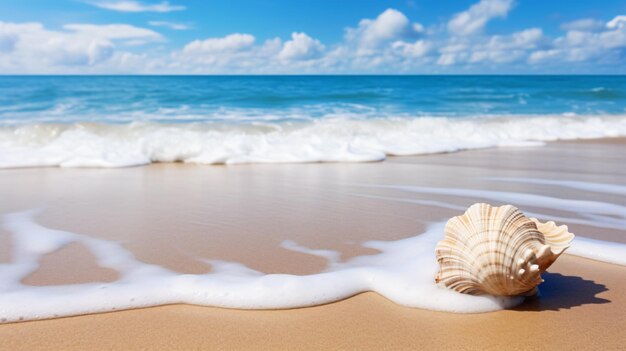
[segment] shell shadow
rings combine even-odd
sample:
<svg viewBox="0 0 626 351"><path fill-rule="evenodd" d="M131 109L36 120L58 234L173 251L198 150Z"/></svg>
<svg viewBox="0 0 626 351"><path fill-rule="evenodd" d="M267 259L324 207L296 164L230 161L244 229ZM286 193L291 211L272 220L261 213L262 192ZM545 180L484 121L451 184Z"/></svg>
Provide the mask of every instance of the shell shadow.
<svg viewBox="0 0 626 351"><path fill-rule="evenodd" d="M522 304L513 309L519 311L556 311L589 304L601 304L610 303L611 301L607 299L597 297L596 295L609 290L606 286L595 282L591 280L586 280L578 276L567 276L557 273L551 273L545 272L542 276L544 282L539 287L540 291L540 295L527 298Z"/></svg>

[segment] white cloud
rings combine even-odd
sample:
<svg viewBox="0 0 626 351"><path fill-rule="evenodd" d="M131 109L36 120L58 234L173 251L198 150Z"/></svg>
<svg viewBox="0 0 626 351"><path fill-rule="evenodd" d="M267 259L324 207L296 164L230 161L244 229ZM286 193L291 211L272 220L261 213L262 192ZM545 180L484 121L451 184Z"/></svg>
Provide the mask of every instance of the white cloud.
<svg viewBox="0 0 626 351"><path fill-rule="evenodd" d="M496 35L489 37L468 38L468 37L452 37L449 42L439 48L440 56L437 61L437 64L443 66L449 66L457 64L479 64L483 65L492 64L501 64L517 62L521 62L527 59L531 52L539 47L545 39L541 28L531 28L507 35Z"/></svg>
<svg viewBox="0 0 626 351"><path fill-rule="evenodd" d="M608 31L604 32L599 35L600 44L604 47L609 49L622 48L626 48L626 26L622 26L615 30Z"/></svg>
<svg viewBox="0 0 626 351"><path fill-rule="evenodd" d="M47 30L41 23L18 23L0 22L0 48L9 54L0 56L0 71L11 73L37 73L64 72L73 67L89 67L98 65L106 62L114 56L116 52L117 44L126 44L137 41L151 42L163 40L161 35L150 30L123 24L98 25L86 24L70 24L63 26L63 30L59 31Z"/></svg>
<svg viewBox="0 0 626 351"><path fill-rule="evenodd" d="M241 51L250 48L254 43L255 37L249 34L236 33L220 38L210 38L203 40L196 40L186 45L183 49L183 53L198 54L231 53Z"/></svg>
<svg viewBox="0 0 626 351"><path fill-rule="evenodd" d="M558 57L560 54L560 50L552 49L548 50L541 50L533 52L529 57L528 61L531 63L537 63L551 58Z"/></svg>
<svg viewBox="0 0 626 351"><path fill-rule="evenodd" d="M129 39L151 41L160 41L164 39L160 34L149 29L132 26L133 25L121 24L95 25L90 24L68 24L63 26L64 29L75 32L76 34L88 36L93 38L116 39Z"/></svg>
<svg viewBox="0 0 626 351"><path fill-rule="evenodd" d="M525 60L529 55L531 50L536 48L538 43L542 40L543 36L542 30L538 28L532 28L504 36L498 35L491 37L487 44L483 45L478 45L474 47L469 59L472 63L488 61L496 63L506 63Z"/></svg>
<svg viewBox="0 0 626 351"><path fill-rule="evenodd" d="M443 66L450 66L456 64L458 61L463 60L467 57L467 52L469 47L467 43L455 42L455 40L451 40L453 41L447 45L442 46L439 50L441 54L437 60L437 64Z"/></svg>
<svg viewBox="0 0 626 351"><path fill-rule="evenodd" d="M580 31L568 31L564 37L557 38L555 41L555 45L562 48L582 47L600 49L608 49L624 47L626 46L626 27L617 27L614 29L610 29L599 33Z"/></svg>
<svg viewBox="0 0 626 351"><path fill-rule="evenodd" d="M448 23L448 30L454 34L462 36L469 35L482 31L486 24L490 19L498 17L502 18L506 16L513 6L513 0L482 0L478 3L473 5L467 10L456 14Z"/></svg>
<svg viewBox="0 0 626 351"><path fill-rule="evenodd" d="M148 24L152 26L161 27L165 27L174 30L187 30L191 29L191 26L189 25L171 22L163 21L149 21Z"/></svg>
<svg viewBox="0 0 626 351"><path fill-rule="evenodd" d="M417 33L421 33L425 31L425 27L422 24L418 23L413 23L412 28L413 26L413 30Z"/></svg>
<svg viewBox="0 0 626 351"><path fill-rule="evenodd" d="M393 9L388 9L382 13L374 20L364 19L359 24L359 28L357 29L361 46L368 47L374 47L382 42L393 39L401 35L405 31L409 21L407 17L402 13Z"/></svg>
<svg viewBox="0 0 626 351"><path fill-rule="evenodd" d="M108 1L88 1L87 3L100 8L110 10L121 12L153 12L164 13L185 10L186 6L172 5L166 1L156 4L145 4L141 2L132 0L112 0Z"/></svg>
<svg viewBox="0 0 626 351"><path fill-rule="evenodd" d="M13 62L20 66L30 66L34 68L40 65L44 67L52 65L72 66L77 65L93 65L106 60L112 55L114 44L108 39L99 37L93 38L77 33L57 32L45 30L40 24L12 24L14 33L18 38L12 53Z"/></svg>
<svg viewBox="0 0 626 351"><path fill-rule="evenodd" d="M253 69L260 69L268 65L268 56L276 56L281 47L280 41L272 40L267 41L261 45L255 45L255 37L249 34L236 33L223 37L213 38L209 38L202 40L195 40L184 46L182 50L172 53L171 58L171 64L176 65L184 71L195 73L202 73L206 72L213 73L222 72L243 73Z"/></svg>
<svg viewBox="0 0 626 351"><path fill-rule="evenodd" d="M319 57L325 48L319 40L311 38L311 37L304 33L299 33L293 32L291 41L286 41L278 56L282 59L290 61L293 60L307 60Z"/></svg>
<svg viewBox="0 0 626 351"><path fill-rule="evenodd" d="M456 56L453 54L443 54L438 58L437 63L438 65L445 66L450 66L455 64L456 62Z"/></svg>
<svg viewBox="0 0 626 351"><path fill-rule="evenodd" d="M523 49L531 49L543 38L543 31L539 28L532 28L517 32L516 32L511 35L502 36L498 35L491 37L486 46L490 51L501 51Z"/></svg>
<svg viewBox="0 0 626 351"><path fill-rule="evenodd" d="M5 52L9 52L13 50L18 39L17 33L14 33L10 25L2 22L0 22L0 53Z"/></svg>
<svg viewBox="0 0 626 351"><path fill-rule="evenodd" d="M561 25L561 29L568 31L576 30L583 31L594 31L602 29L605 27L605 23L601 21L593 19L588 18L586 19L581 19L565 23Z"/></svg>
<svg viewBox="0 0 626 351"><path fill-rule="evenodd" d="M59 37L48 39L40 48L46 56L46 59L51 61L54 64L71 66L78 65L93 65L105 61L111 57L114 51L114 45L110 42L103 40L80 41L69 40Z"/></svg>
<svg viewBox="0 0 626 351"><path fill-rule="evenodd" d="M626 16L617 16L606 24L604 30L600 31L587 27L586 31L581 28L568 30L565 35L554 39L550 48L543 49L532 53L528 61L533 64L550 62L554 63L567 62L588 62L592 60L596 62L600 61L614 64L623 62L623 56L621 53L626 47Z"/></svg>
<svg viewBox="0 0 626 351"><path fill-rule="evenodd" d="M423 31L423 26L418 23L411 24L407 17L401 12L394 9L387 9L374 19L364 19L360 21L357 28L348 28L346 31L346 42L355 43L359 51L358 54L363 55L371 54L377 49L390 43L401 39L414 38L418 33Z"/></svg>
<svg viewBox="0 0 626 351"><path fill-rule="evenodd" d="M402 56L409 57L421 57L425 55L425 54L429 52L432 46L430 42L423 40L417 40L416 42L410 43L402 41L397 41L392 44L392 48L399 52Z"/></svg>
<svg viewBox="0 0 626 351"><path fill-rule="evenodd" d="M256 44L255 37L249 34L236 33L224 37L196 40L184 46L182 50L172 53L169 66L186 72L209 73L229 72L234 73L265 73L288 72L303 72L313 68L312 63L319 59L323 58L325 47L320 41L311 37L305 33L293 32L290 40L284 42L278 38L269 39L262 43ZM320 67L325 63L319 62Z"/></svg>
<svg viewBox="0 0 626 351"><path fill-rule="evenodd" d="M567 32L565 36L556 40L555 43L563 47L575 47L589 44L589 41L594 37L593 33L582 31L577 30L573 30Z"/></svg>
<svg viewBox="0 0 626 351"><path fill-rule="evenodd" d="M619 15L614 18L606 24L606 27L610 29L623 29L626 25L626 15Z"/></svg>

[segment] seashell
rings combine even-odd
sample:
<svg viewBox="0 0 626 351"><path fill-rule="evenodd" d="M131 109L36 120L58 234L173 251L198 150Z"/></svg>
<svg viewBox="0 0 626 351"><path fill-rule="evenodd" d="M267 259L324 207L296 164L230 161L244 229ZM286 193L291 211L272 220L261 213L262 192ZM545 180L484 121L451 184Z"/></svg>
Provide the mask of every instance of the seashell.
<svg viewBox="0 0 626 351"><path fill-rule="evenodd" d="M439 268L435 280L456 291L475 295L486 294L505 296L522 295L531 295L536 293L536 286L542 282L541 275L568 247L574 236L566 226L558 226L553 222L542 223L535 219L526 217L522 212L512 205L493 207L488 204L478 203L473 205L462 215L450 219L446 225L444 239L437 244L436 251Z"/></svg>

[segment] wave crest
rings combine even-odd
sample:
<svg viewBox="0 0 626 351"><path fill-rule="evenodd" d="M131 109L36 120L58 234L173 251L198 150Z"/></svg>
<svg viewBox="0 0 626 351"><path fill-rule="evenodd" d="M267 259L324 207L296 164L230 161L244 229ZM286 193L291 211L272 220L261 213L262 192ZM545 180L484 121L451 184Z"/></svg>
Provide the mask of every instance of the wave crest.
<svg viewBox="0 0 626 351"><path fill-rule="evenodd" d="M318 162L363 162L380 161L389 155L399 156L438 153L491 147L536 145L546 141L574 139L626 136L626 116L604 116L588 117L568 116L449 118L387 118L363 120L332 118L301 122L233 124L219 123L199 123L175 124L153 123L106 124L88 123L62 124L46 124L42 123L0 127L0 168L48 166L73 167L121 167L143 165L155 162L185 162L203 164L279 163Z"/></svg>

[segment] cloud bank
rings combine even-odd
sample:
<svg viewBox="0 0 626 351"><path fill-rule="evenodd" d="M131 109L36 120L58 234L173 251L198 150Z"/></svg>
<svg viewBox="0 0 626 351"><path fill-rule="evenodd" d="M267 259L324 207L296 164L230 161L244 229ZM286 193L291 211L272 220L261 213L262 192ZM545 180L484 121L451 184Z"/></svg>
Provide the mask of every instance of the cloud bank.
<svg viewBox="0 0 626 351"><path fill-rule="evenodd" d="M187 8L183 6L173 5L166 1L156 4L146 4L138 1L128 0L106 0L104 1L91 1L87 3L99 8L121 12L150 12L165 13L175 11L181 11Z"/></svg>
<svg viewBox="0 0 626 351"><path fill-rule="evenodd" d="M126 24L67 24L56 30L46 28L40 23L22 23L0 22L0 73L57 73L220 74L395 73L576 73L589 68L625 73L626 41L626 16L620 15L605 19L588 18L562 23L560 33L548 35L539 27L524 28L510 33L489 35L489 22L504 20L515 7L514 0L482 0L436 24L428 26L408 18L405 14L395 9L388 9L374 17L363 19L345 29L341 41L334 43L324 43L308 33L294 31L289 37L260 40L252 33L234 33L219 37L198 38L170 51L157 48L168 39L155 30ZM164 2L149 4L137 1L96 1L89 4L111 10L129 12L165 12L181 10L185 7ZM180 30L189 29L188 26L165 21L149 21L149 26Z"/></svg>

